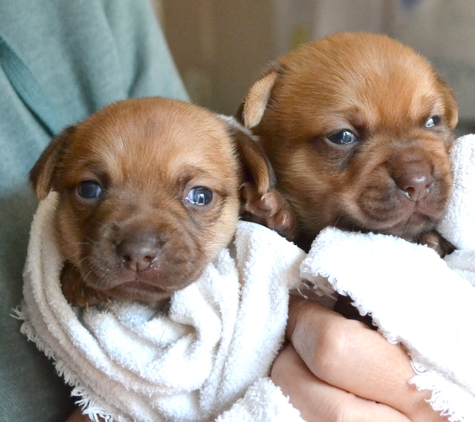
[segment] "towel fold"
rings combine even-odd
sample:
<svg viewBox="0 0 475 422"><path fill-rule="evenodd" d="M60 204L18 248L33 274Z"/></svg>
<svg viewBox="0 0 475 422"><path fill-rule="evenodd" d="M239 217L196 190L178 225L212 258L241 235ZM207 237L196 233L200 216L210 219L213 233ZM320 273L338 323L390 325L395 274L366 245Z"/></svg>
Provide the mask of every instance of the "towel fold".
<svg viewBox="0 0 475 422"><path fill-rule="evenodd" d="M300 282L299 265L306 254L267 228L250 223L240 222L233 247L222 250L215 262L208 265L200 279L172 296L169 311L165 313L157 305L134 302L112 302L86 310L70 307L61 292L59 277L63 260L53 230L57 193L51 193L39 206L32 227L27 262L24 274L24 302L20 310L24 319L22 331L54 360L57 370L74 388L73 393L83 398L79 403L87 414L95 418L99 415L110 421L192 421L209 420L219 416L219 421L256 420L301 421L299 414L267 376L272 362L282 342L287 318L288 290Z"/></svg>
<svg viewBox="0 0 475 422"><path fill-rule="evenodd" d="M431 406L449 417L450 421L475 421L475 342L473 336L475 316L475 193L475 135L458 138L453 147L454 179L453 194L447 215L440 225L440 232L459 249L443 260L431 249L390 236L370 234L350 233L331 228L325 229L315 240L308 256L301 265L301 275L327 294L333 290L341 294L350 296L361 314L370 314L381 332L391 341L403 343L410 355L417 374L413 381L419 388L432 390Z"/></svg>

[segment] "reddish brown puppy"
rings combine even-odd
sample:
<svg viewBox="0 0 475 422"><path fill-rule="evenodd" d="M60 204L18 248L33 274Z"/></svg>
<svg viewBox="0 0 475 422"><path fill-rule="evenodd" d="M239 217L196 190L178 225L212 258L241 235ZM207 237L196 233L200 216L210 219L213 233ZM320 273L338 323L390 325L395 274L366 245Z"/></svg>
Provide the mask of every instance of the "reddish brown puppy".
<svg viewBox="0 0 475 422"><path fill-rule="evenodd" d="M244 129L231 120L225 121L209 111L186 103L160 98L149 98L123 101L107 107L76 126L67 129L50 144L29 174L37 196L41 200L52 190L58 192L57 226L58 240L66 261L61 279L63 292L70 304L84 306L93 305L109 299L124 300L159 301L196 280L204 269L231 240L235 231L241 206L240 187L244 182L262 199L269 193L269 174L265 159Z"/></svg>
<svg viewBox="0 0 475 422"><path fill-rule="evenodd" d="M452 179L449 153L458 116L456 102L450 88L437 74L426 60L410 48L382 35L363 33L339 33L308 44L278 60L251 88L239 112L240 120L258 136L261 144L275 171L277 188L291 205L297 215L299 244L306 248L324 227L334 226L349 230L370 231L394 235L410 240L430 244L442 255L451 251L452 246L435 231L436 224L444 215L450 195Z"/></svg>

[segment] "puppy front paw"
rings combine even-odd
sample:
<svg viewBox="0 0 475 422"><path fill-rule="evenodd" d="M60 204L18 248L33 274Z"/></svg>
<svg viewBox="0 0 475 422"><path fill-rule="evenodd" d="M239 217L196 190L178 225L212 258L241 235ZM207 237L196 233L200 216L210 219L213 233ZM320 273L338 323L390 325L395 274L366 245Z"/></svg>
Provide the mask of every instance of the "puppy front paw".
<svg viewBox="0 0 475 422"><path fill-rule="evenodd" d="M295 213L286 200L275 188L269 188L264 196L259 195L256 187L253 182L245 182L241 188L241 196L243 200L243 210L242 215L245 220L251 221L265 226L275 231L280 235L290 241L294 239L297 233L297 221Z"/></svg>
<svg viewBox="0 0 475 422"><path fill-rule="evenodd" d="M438 253L441 258L444 258L445 256L450 254L456 249L454 245L443 237L440 233L435 230L433 230L422 234L418 237L417 242L418 243L425 245L433 249Z"/></svg>

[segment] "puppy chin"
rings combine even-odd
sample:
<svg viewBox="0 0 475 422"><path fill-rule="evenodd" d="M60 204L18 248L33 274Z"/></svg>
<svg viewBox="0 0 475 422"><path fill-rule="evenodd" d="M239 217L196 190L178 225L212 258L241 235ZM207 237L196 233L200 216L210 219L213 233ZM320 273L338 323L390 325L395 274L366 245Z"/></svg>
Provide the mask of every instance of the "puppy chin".
<svg viewBox="0 0 475 422"><path fill-rule="evenodd" d="M377 203L358 201L365 204L360 207L353 201L345 201L346 206L342 209L340 213L334 217L336 226L342 229L351 231L372 232L396 236L411 240L424 232L434 229L437 223L443 216L446 206L446 200L431 201L431 200L415 202L405 198L401 193L393 202L389 201L384 201ZM335 209L340 208L336 204Z"/></svg>
<svg viewBox="0 0 475 422"><path fill-rule="evenodd" d="M169 288L165 289L155 285L146 283L139 281L130 281L132 282L127 282L114 287L104 292L104 294L113 299L121 301L128 301L157 302L168 298L176 291L187 286Z"/></svg>
<svg viewBox="0 0 475 422"><path fill-rule="evenodd" d="M67 301L74 306L92 306L109 300L128 301L156 302L170 297L173 293L186 287L196 281L203 272L207 262L213 261L211 259L195 257L190 259L186 266L177 261L171 262L165 255L164 262L159 260L146 270L138 271L133 271L118 265L111 266L107 265L92 265L90 259L83 259L80 264L75 265L70 262L66 262L61 277L62 291Z"/></svg>
<svg viewBox="0 0 475 422"><path fill-rule="evenodd" d="M116 255L111 255L105 258L103 254L96 256L88 256L80 262L77 266L81 279L88 290L97 292L98 296L116 300L135 300L147 302L154 302L167 298L177 291L184 288L198 279L205 269L206 263L212 261L211 257L200 254L193 248L181 247L183 248L165 248L148 268L143 270L127 269Z"/></svg>
<svg viewBox="0 0 475 422"><path fill-rule="evenodd" d="M400 237L409 240L413 239L422 233L434 229L436 224L432 219L420 214L414 213L408 219L388 221L370 221L367 219L363 221L358 221L350 217L342 216L340 219L338 226L342 229L350 231L357 231L365 233L373 232L374 233L390 235Z"/></svg>

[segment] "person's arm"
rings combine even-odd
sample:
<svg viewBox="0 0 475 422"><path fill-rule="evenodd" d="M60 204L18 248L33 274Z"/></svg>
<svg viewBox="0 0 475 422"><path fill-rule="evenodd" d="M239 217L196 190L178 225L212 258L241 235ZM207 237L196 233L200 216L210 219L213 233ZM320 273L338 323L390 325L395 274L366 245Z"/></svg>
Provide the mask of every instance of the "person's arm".
<svg viewBox="0 0 475 422"><path fill-rule="evenodd" d="M120 66L123 79L123 87L127 98L133 98L147 96L161 96L186 101L190 100L183 84L162 30L149 0L100 0L104 8L104 14L110 24L110 29Z"/></svg>
<svg viewBox="0 0 475 422"><path fill-rule="evenodd" d="M290 398L290 402L301 412L303 418L308 421L330 421L335 420L356 421L433 422L446 420L436 413L425 400L429 398L429 392L420 392L408 381L415 375L407 355L401 346L392 345L379 333L371 330L359 322L346 319L314 302L292 295L289 307L289 319L286 335L290 343L278 356L272 369L271 378Z"/></svg>

